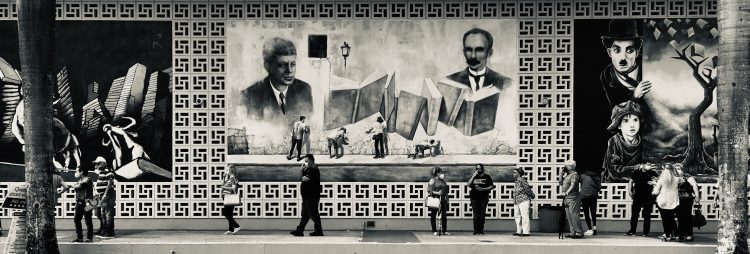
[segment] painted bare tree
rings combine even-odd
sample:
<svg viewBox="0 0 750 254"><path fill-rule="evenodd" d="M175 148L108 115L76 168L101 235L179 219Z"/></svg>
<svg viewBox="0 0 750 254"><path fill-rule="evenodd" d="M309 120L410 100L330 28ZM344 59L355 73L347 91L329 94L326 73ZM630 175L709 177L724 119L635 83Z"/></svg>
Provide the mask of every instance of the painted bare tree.
<svg viewBox="0 0 750 254"><path fill-rule="evenodd" d="M25 112L24 137L26 141L25 150L25 178L27 186L27 205L26 209L27 223L27 230L26 254L54 254L59 253L55 230L55 190L53 184L53 139L52 128L53 119L52 100L56 85L56 76L53 70L54 42L55 0L38 0L30 1L18 0L18 14L19 46L22 81L22 92L24 99Z"/></svg>
<svg viewBox="0 0 750 254"><path fill-rule="evenodd" d="M670 42L677 52L678 56L673 58L685 61L693 70L693 75L704 90L703 99L697 107L695 107L689 116L688 123L688 146L683 155L683 164L687 172L693 173L712 174L716 174L716 164L714 158L705 151L701 125L701 116L712 103L714 99L713 93L717 85L717 72L715 68L718 60L716 56L710 58L703 56L703 46L699 44L691 43L681 49L675 41Z"/></svg>
<svg viewBox="0 0 750 254"><path fill-rule="evenodd" d="M744 0L720 0L718 8L718 22L720 30L719 55L721 60L718 81L719 149L719 190L717 194L723 197L720 202L717 253L748 253L748 244L747 231L748 213L746 193L747 189L748 157L748 121L750 110L750 56L750 21L748 17L750 13L750 1Z"/></svg>

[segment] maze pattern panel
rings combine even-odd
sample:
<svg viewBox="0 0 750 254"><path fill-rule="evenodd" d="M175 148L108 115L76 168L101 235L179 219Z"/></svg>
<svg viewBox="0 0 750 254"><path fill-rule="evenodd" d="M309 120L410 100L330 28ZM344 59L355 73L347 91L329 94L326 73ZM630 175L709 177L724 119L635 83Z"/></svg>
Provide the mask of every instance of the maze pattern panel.
<svg viewBox="0 0 750 254"><path fill-rule="evenodd" d="M572 0L550 1L457 1L438 2L426 1L333 1L325 2L303 1L171 1L155 0L149 1L59 0L56 15L59 20L172 20L173 44L174 91L173 104L173 183L122 183L118 185L117 217L123 218L220 218L220 176L225 167L226 149L226 30L227 20L403 19L517 19L519 27L518 41L519 57L518 82L519 166L523 168L537 195L532 208L535 219L540 206L560 204L556 179L564 161L572 158L573 109L573 28L574 19L650 18L667 17L691 18L716 16L717 2L710 0ZM351 183L324 183L320 214L327 218L404 218L425 217L428 213L423 205L426 183ZM241 218L293 218L299 215L298 183L263 183L242 183L241 193L245 204L238 210ZM623 184L604 184L598 208L601 219L626 219L631 212L627 186ZM492 192L488 212L491 218L509 219L513 217L512 183L499 183ZM452 183L450 214L451 218L471 218L467 189L463 183ZM702 206L709 219L715 219L718 213L709 205L719 191L714 184L701 185ZM13 20L17 18L16 1L0 0L0 19ZM73 217L73 194L64 194L56 210L61 217ZM0 183L0 199L12 188L12 183ZM9 217L9 211L2 209L0 217Z"/></svg>

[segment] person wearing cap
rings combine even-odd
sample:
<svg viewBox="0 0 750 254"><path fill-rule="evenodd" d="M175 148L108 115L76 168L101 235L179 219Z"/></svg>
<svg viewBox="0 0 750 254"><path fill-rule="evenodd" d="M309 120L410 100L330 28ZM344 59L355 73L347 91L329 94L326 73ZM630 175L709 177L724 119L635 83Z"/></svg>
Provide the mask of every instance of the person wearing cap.
<svg viewBox="0 0 750 254"><path fill-rule="evenodd" d="M96 195L100 196L102 206L95 209L94 211L96 216L100 223L100 229L94 234L98 237L103 238L114 238L114 221L115 211L116 193L114 181L114 174L104 158L99 156L92 163L98 175L95 185Z"/></svg>
<svg viewBox="0 0 750 254"><path fill-rule="evenodd" d="M651 82L642 80L642 68L640 68L640 60L639 56L643 42L642 38L637 31L637 24L635 20L621 20L619 19L610 21L608 34L601 37L602 43L611 59L611 63L601 72L600 77L601 84L606 94L610 107L612 107L628 100L635 100L642 105L641 98L650 91L652 86Z"/></svg>
<svg viewBox="0 0 750 254"><path fill-rule="evenodd" d="M628 101L619 104L612 109L611 122L607 130L616 134L607 141L607 149L604 157L602 179L607 182L627 182L634 171L647 171L655 169L654 165L643 162L642 144L639 132L643 120L640 105L632 101Z"/></svg>

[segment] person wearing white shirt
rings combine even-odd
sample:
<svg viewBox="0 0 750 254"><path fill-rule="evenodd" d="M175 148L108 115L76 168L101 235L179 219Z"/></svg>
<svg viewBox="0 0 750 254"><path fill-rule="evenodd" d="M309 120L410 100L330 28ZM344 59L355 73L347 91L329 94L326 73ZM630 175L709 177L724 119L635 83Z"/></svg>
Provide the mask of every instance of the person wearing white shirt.
<svg viewBox="0 0 750 254"><path fill-rule="evenodd" d="M374 158L385 158L385 153L384 134L386 131L386 125L382 117L378 117L376 121L377 123L370 128L366 133L373 134L374 145L375 149L375 154Z"/></svg>

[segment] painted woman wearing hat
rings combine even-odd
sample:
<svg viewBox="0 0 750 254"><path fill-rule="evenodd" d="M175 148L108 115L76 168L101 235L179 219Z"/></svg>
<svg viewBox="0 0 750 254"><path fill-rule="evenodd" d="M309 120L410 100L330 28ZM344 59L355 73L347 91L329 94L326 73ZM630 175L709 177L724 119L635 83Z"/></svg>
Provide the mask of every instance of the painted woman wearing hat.
<svg viewBox="0 0 750 254"><path fill-rule="evenodd" d="M614 107L611 116L611 123L606 129L616 134L608 140L606 152L603 165L604 170L602 178L608 182L627 182L631 174L636 170L647 171L655 168L652 164L646 163L643 160L641 135L639 133L643 119L642 118L643 114L639 105L632 101L626 101Z"/></svg>

